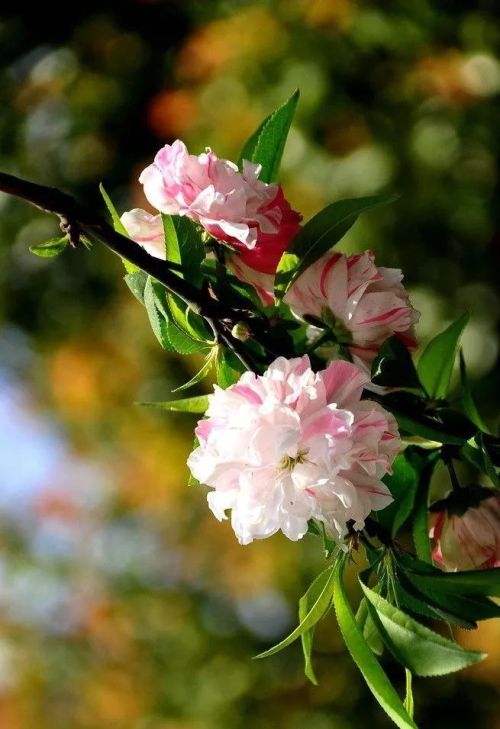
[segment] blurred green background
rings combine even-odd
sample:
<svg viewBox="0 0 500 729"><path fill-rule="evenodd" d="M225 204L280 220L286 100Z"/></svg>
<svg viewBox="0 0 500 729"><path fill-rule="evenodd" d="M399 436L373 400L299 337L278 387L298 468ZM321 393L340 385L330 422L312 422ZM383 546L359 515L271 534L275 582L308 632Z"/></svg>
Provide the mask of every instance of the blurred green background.
<svg viewBox="0 0 500 729"><path fill-rule="evenodd" d="M218 524L207 509L203 490L187 487L185 461L191 445L193 422L189 416L156 416L133 405L134 401L162 399L199 368L199 359L168 356L158 348L143 311L123 284L121 263L103 248L71 251L53 262L36 259L27 247L56 233L56 222L15 200L0 196L0 728L5 729L347 729L389 727L345 651L331 618L317 630L317 689L305 683L299 645L269 660L255 663L250 657L283 635L295 621L296 600L321 565L320 548L311 537L296 545L278 536L240 548L227 524ZM0 169L67 189L102 210L97 185L102 180L121 211L144 203L136 177L160 145L180 136L196 154L209 145L220 155L235 159L243 141L265 115L298 86L303 94L285 155L282 176L287 198L307 217L333 199L389 189L402 193L400 202L361 219L342 245L344 251L374 249L379 265L402 267L422 320L418 330L423 342L466 309L472 314L464 345L477 399L487 417L497 418L499 293L500 9L494 0L464 2L316 0L196 2L135 1L70 3L62 8L19 1L0 11ZM461 634L462 643L489 650L490 660L454 677L416 682L417 717L422 727L499 729L500 629L488 622L478 632ZM388 662L388 672L402 685L400 673Z"/></svg>

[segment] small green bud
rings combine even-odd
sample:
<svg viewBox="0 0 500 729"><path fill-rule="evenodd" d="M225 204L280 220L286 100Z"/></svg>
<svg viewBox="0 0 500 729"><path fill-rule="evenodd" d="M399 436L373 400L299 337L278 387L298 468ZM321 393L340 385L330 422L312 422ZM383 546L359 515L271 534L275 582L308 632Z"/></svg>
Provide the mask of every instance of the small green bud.
<svg viewBox="0 0 500 729"><path fill-rule="evenodd" d="M233 327L231 331L232 336L236 339L243 342L247 341L250 338L251 334L248 324L242 321L238 321Z"/></svg>

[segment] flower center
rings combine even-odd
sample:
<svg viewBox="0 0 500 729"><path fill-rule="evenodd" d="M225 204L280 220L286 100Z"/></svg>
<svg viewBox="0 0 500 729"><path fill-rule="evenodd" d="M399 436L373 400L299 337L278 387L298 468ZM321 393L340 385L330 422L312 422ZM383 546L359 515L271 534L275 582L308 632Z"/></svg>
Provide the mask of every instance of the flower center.
<svg viewBox="0 0 500 729"><path fill-rule="evenodd" d="M307 460L307 456L309 452L309 449L299 449L296 456L294 457L288 455L284 455L278 465L280 470L285 470L292 471L295 465L305 462Z"/></svg>

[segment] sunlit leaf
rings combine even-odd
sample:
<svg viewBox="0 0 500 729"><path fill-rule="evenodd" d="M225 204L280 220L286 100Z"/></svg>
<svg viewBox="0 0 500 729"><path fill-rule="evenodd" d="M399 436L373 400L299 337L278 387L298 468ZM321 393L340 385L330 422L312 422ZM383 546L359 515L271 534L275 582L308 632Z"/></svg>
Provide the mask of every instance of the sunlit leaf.
<svg viewBox="0 0 500 729"><path fill-rule="evenodd" d="M145 407L174 412L183 412L197 414L204 414L208 407L209 401L208 394L195 397L182 399L172 401L158 402L141 402L136 404Z"/></svg>
<svg viewBox="0 0 500 729"><path fill-rule="evenodd" d="M428 396L432 399L442 399L446 398L449 388L454 364L459 345L461 335L469 319L468 314L464 314L446 329L435 337L427 346L420 357L417 368L420 380Z"/></svg>
<svg viewBox="0 0 500 729"><path fill-rule="evenodd" d="M367 643L357 623L351 607L348 601L343 582L343 577L346 555L342 556L336 563L334 573L334 584L333 599L339 627L347 647L357 665L364 677L369 688L386 713L400 729L417 729L416 725L405 709L400 698Z"/></svg>
<svg viewBox="0 0 500 729"><path fill-rule="evenodd" d="M114 205L104 187L102 183L99 184L99 189L112 220L113 227L115 231L127 237L130 237L122 222L118 213ZM124 258L121 259L127 273L132 273L137 272L141 269Z"/></svg>
<svg viewBox="0 0 500 729"><path fill-rule="evenodd" d="M312 604L310 609L294 630L284 639L279 643L266 651L254 657L256 658L264 658L275 654L288 646L302 635L306 631L310 630L323 616L331 604L334 576L334 566L331 565L325 569L326 577L323 586L316 599Z"/></svg>
<svg viewBox="0 0 500 729"><path fill-rule="evenodd" d="M287 101L266 118L252 135L243 147L238 164L241 170L245 160L260 164L262 168L259 177L263 182L269 183L277 181L282 156L299 97L299 92L297 89Z"/></svg>
<svg viewBox="0 0 500 729"><path fill-rule="evenodd" d="M441 636L415 620L371 589L360 580L361 585L369 605L370 613L385 644L397 661L403 665L413 673L420 676L432 676L443 675L460 670L485 658L486 654L475 651L469 651L462 648L456 643Z"/></svg>
<svg viewBox="0 0 500 729"><path fill-rule="evenodd" d="M29 247L30 252L39 257L44 258L49 258L56 257L65 250L68 245L68 239L67 235L62 237L56 237L42 243L33 245Z"/></svg>
<svg viewBox="0 0 500 729"><path fill-rule="evenodd" d="M275 296L281 299L298 276L336 244L353 225L360 213L378 206L392 202L398 198L393 195L376 195L374 196L341 200L328 205L305 224L281 258L278 264L275 282Z"/></svg>

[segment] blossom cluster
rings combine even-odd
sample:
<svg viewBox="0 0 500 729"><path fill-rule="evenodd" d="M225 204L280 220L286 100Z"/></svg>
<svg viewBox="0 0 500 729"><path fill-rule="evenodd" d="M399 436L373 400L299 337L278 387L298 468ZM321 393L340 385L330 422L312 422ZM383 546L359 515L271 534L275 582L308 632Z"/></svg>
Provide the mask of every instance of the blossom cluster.
<svg viewBox="0 0 500 729"><path fill-rule="evenodd" d="M354 364L340 360L330 363L324 371L312 372L308 356L289 360L278 358L261 377L247 371L237 383L225 390L216 387L204 420L200 421L196 430L199 446L190 456L188 464L194 476L215 490L208 495L209 506L220 520L230 508L233 528L241 543L246 544L257 538L267 537L280 530L293 541L299 539L307 532L309 519L314 519L324 524L328 532L340 541L345 535L350 521L355 529L362 529L369 512L386 507L393 499L381 478L391 471L391 464L401 447L395 418L374 401L360 399L368 379Z"/></svg>
<svg viewBox="0 0 500 729"><path fill-rule="evenodd" d="M350 530L361 530L371 512L385 508L393 499L384 479L403 446L395 418L373 399L364 398L363 388L370 388L370 366L386 340L394 336L411 351L418 346L414 328L420 316L411 304L400 269L377 266L372 251L351 255L329 250L294 278L283 299L292 316L311 327L326 327L351 361L327 361L323 370L314 372L307 355L293 359L277 358L261 376L247 371L236 383L225 389L216 386L204 417L195 429L199 444L187 462L195 478L209 487L208 504L217 518L222 520L230 510L233 529L242 544L270 536L280 530L293 541L305 536L312 519L339 543ZM162 214L185 216L205 231L205 238L235 276L254 288L264 308L273 306L278 263L301 229L301 215L292 209L279 185L260 180L261 166L244 159L240 170L233 162L219 158L209 149L197 156L190 154L181 140L165 145L139 176L152 212L137 208L121 215L126 232L153 257L167 258ZM500 498L495 495L460 515L443 512L432 515L430 535L434 542L433 560L444 569L476 568L500 565Z"/></svg>

